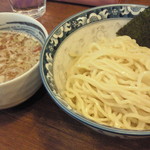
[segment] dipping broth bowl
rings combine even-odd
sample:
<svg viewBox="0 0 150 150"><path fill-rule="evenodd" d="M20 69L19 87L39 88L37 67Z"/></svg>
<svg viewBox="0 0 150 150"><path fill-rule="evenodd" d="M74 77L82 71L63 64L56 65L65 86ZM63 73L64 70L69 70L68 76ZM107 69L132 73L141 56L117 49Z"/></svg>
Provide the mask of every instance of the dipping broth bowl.
<svg viewBox="0 0 150 150"><path fill-rule="evenodd" d="M31 97L40 87L42 82L41 83L41 79L39 69L39 60L33 67L26 72L19 76L11 80L4 82L0 83L0 109L4 109L12 107L17 105L25 101ZM41 46L44 44L48 35L48 34L45 28L41 23L34 19L28 16L20 14L15 13L3 12L4 13L0 13L0 31L11 31L28 34L36 39L40 42Z"/></svg>

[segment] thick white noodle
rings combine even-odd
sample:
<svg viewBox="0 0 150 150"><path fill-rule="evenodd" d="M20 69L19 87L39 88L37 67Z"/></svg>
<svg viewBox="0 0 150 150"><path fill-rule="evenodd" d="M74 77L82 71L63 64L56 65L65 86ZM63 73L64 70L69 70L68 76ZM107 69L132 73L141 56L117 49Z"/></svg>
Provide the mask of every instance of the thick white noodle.
<svg viewBox="0 0 150 150"><path fill-rule="evenodd" d="M98 123L119 128L139 130L150 130L150 49L144 47L140 47L136 42L136 41L127 36L122 36L111 39L105 38L101 39L98 43L92 43L88 50L80 56L76 56L67 73L67 79L65 89L61 94L71 107L80 114L89 119Z"/></svg>

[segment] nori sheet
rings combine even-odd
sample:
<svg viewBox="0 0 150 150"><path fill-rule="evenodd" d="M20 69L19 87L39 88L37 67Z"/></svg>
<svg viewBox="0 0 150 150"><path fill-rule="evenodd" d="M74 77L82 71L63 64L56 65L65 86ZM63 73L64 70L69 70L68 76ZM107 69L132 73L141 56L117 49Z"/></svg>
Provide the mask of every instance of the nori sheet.
<svg viewBox="0 0 150 150"><path fill-rule="evenodd" d="M145 10L141 12L124 26L120 29L117 31L117 35L119 36L126 35L130 36L131 38L136 40L137 43L141 46L145 46L149 48L150 48L150 6L145 9Z"/></svg>

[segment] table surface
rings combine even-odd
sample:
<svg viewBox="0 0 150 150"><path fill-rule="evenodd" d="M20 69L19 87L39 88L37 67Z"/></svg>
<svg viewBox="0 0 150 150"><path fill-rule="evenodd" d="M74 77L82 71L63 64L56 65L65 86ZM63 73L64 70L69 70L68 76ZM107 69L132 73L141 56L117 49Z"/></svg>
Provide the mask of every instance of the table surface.
<svg viewBox="0 0 150 150"><path fill-rule="evenodd" d="M37 93L33 96L27 101L13 108L5 110L0 110L0 150L138 150L146 150L150 149L150 144L149 139L140 139L128 140L115 138L100 134L87 127L73 119L65 113L59 108L55 104L47 93L44 87L42 86ZM68 17L80 11L81 11L89 8L93 6L80 5L65 3L47 1L47 11L42 17L38 19L46 28L49 33L61 22ZM120 3L130 3L143 4L150 5L150 0L119 0ZM7 11L11 11L10 7L7 0L1 0L0 8L0 12Z"/></svg>

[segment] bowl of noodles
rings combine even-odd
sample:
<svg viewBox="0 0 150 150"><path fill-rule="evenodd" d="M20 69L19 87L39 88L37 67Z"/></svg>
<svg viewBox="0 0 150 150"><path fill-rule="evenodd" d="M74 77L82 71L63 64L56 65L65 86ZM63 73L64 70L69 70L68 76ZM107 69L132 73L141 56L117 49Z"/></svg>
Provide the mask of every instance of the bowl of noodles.
<svg viewBox="0 0 150 150"><path fill-rule="evenodd" d="M48 35L47 31L41 23L34 19L25 15L14 13L9 13L5 12L0 14L0 109L4 109L12 107L17 105L27 100L40 88L41 84L41 79L39 71L39 64L40 52L45 41Z"/></svg>
<svg viewBox="0 0 150 150"><path fill-rule="evenodd" d="M149 47L139 46L134 39L126 35L124 36L117 36L116 32L146 8L146 6L129 4L118 4L116 5L108 5L92 8L74 15L67 19L56 27L49 36L44 46L40 60L40 71L43 83L50 96L59 107L70 116L100 133L116 137L125 138L137 138L150 137L150 80L149 76L150 74L150 52Z"/></svg>

